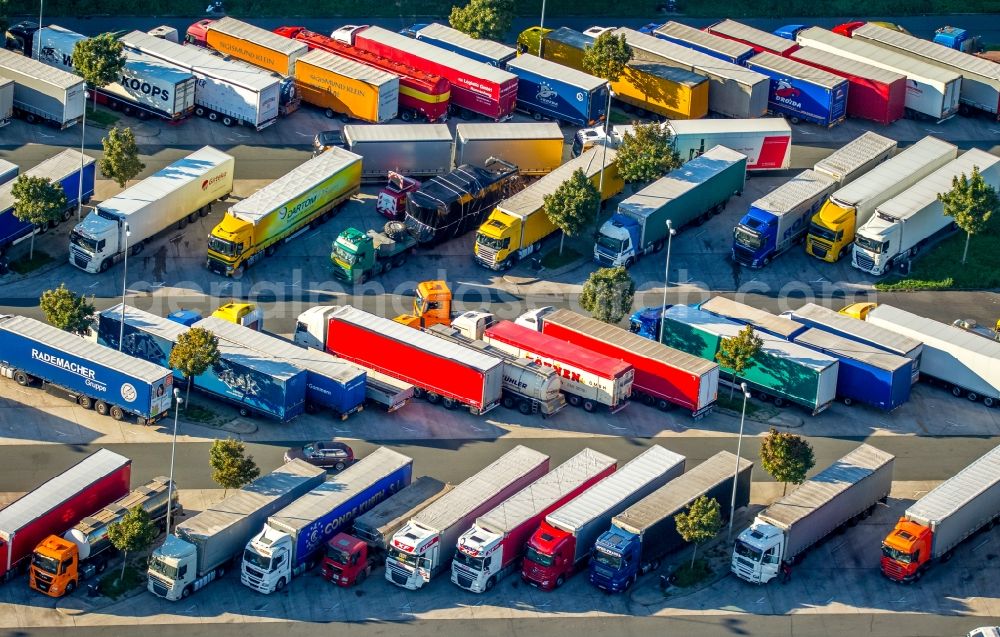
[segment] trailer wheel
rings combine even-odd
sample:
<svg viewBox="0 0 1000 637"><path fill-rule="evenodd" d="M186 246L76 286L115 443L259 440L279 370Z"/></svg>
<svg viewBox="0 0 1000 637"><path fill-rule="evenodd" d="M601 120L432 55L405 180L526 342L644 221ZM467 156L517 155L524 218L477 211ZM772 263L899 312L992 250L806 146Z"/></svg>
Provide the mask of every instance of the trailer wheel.
<svg viewBox="0 0 1000 637"><path fill-rule="evenodd" d="M247 407L243 406L241 406L239 410L239 415L242 417L249 417L252 415L252 411Z"/></svg>
<svg viewBox="0 0 1000 637"><path fill-rule="evenodd" d="M125 414L123 409L116 405L115 405L110 408L110 414L113 420L119 421L123 420Z"/></svg>
<svg viewBox="0 0 1000 637"><path fill-rule="evenodd" d="M984 406L991 408L996 406L996 401L994 398L990 397L984 397L983 402Z"/></svg>
<svg viewBox="0 0 1000 637"><path fill-rule="evenodd" d="M206 204L206 205L202 207L199 211L199 216L204 217L208 215L211 211L211 204Z"/></svg>
<svg viewBox="0 0 1000 637"><path fill-rule="evenodd" d="M439 394L432 392L427 392L425 397L427 401L432 404L437 404L441 401L441 397Z"/></svg>
<svg viewBox="0 0 1000 637"><path fill-rule="evenodd" d="M103 573L107 565L107 561L103 559L99 559L95 567L96 573Z"/></svg>
<svg viewBox="0 0 1000 637"><path fill-rule="evenodd" d="M766 393L762 391L760 393L759 391L757 396L760 401L766 403L770 401L770 396Z"/></svg>
<svg viewBox="0 0 1000 637"><path fill-rule="evenodd" d="M571 406L579 407L582 401L582 400L579 396L571 394L567 394L567 400Z"/></svg>
<svg viewBox="0 0 1000 637"><path fill-rule="evenodd" d="M387 273L391 271L393 267L393 261L389 260L391 261L386 261L382 266L382 271L383 273Z"/></svg>
<svg viewBox="0 0 1000 637"><path fill-rule="evenodd" d="M798 124L800 123L800 119L797 117L793 116L789 118L789 121L793 124Z"/></svg>
<svg viewBox="0 0 1000 637"><path fill-rule="evenodd" d="M199 117L204 117L205 115L205 111L204 107L198 106L194 109L194 114Z"/></svg>
<svg viewBox="0 0 1000 637"><path fill-rule="evenodd" d="M972 402L976 402L978 399L978 395L974 392L969 392L966 396L969 401Z"/></svg>
<svg viewBox="0 0 1000 637"><path fill-rule="evenodd" d="M648 394L644 393L640 393L639 398L642 403L647 406L654 406L656 403L656 399L652 396Z"/></svg>
<svg viewBox="0 0 1000 637"><path fill-rule="evenodd" d="M19 370L14 374L14 378L17 383L22 386L29 386L31 383L31 377L23 371Z"/></svg>
<svg viewBox="0 0 1000 637"><path fill-rule="evenodd" d="M400 112L400 119L405 122L409 122L414 119L414 115L412 111L408 110L404 110Z"/></svg>
<svg viewBox="0 0 1000 637"><path fill-rule="evenodd" d="M960 387L954 386L951 390L952 395L956 397L961 397L962 395L962 390Z"/></svg>
<svg viewBox="0 0 1000 637"><path fill-rule="evenodd" d="M596 404L590 400L584 400L583 403L583 407L586 412L592 412L596 409Z"/></svg>
<svg viewBox="0 0 1000 637"><path fill-rule="evenodd" d="M414 387L414 397L419 399L424 397L426 393L426 389L418 387Z"/></svg>
<svg viewBox="0 0 1000 637"><path fill-rule="evenodd" d="M660 398L656 402L657 408L661 411L669 411L672 407L671 403L665 399Z"/></svg>
<svg viewBox="0 0 1000 637"><path fill-rule="evenodd" d="M94 407L95 411L102 416L107 416L109 412L109 408L108 404L101 400L95 401Z"/></svg>
<svg viewBox="0 0 1000 637"><path fill-rule="evenodd" d="M145 241L140 241L133 245L130 249L130 254L134 256L140 254L144 249Z"/></svg>
<svg viewBox="0 0 1000 637"><path fill-rule="evenodd" d="M210 121L214 122L218 120L218 114L214 112L209 112L208 117Z"/></svg>
<svg viewBox="0 0 1000 637"><path fill-rule="evenodd" d="M542 121L543 119L543 115L536 111L532 113L532 116L535 121Z"/></svg>
<svg viewBox="0 0 1000 637"><path fill-rule="evenodd" d="M532 411L532 406L530 402L525 400L519 401L518 408L519 412L524 415L530 415Z"/></svg>
<svg viewBox="0 0 1000 637"><path fill-rule="evenodd" d="M29 113L25 115L25 119L29 124L33 124L37 122L37 117L33 114Z"/></svg>
<svg viewBox="0 0 1000 637"><path fill-rule="evenodd" d="M445 408L450 410L455 409L460 405L454 398L447 397L442 399L442 404Z"/></svg>
<svg viewBox="0 0 1000 637"><path fill-rule="evenodd" d="M405 264L407 259L407 252L404 252L394 258L392 262L395 267L399 267Z"/></svg>
<svg viewBox="0 0 1000 637"><path fill-rule="evenodd" d="M849 397L843 397L842 401L844 405L849 406L853 405L853 399Z"/></svg>
<svg viewBox="0 0 1000 637"><path fill-rule="evenodd" d="M229 127L233 126L236 122L232 118L228 116L224 116L222 120L222 122L225 126Z"/></svg>
<svg viewBox="0 0 1000 637"><path fill-rule="evenodd" d="M785 402L784 398L779 397L775 397L773 401L775 406L779 408L784 406Z"/></svg>
<svg viewBox="0 0 1000 637"><path fill-rule="evenodd" d="M181 229L185 228L188 222L187 218L186 216L177 221L177 229Z"/></svg>
<svg viewBox="0 0 1000 637"><path fill-rule="evenodd" d="M516 400L512 396L506 395L508 396L503 396L502 400L502 404L504 408L509 409L514 409L516 405Z"/></svg>
<svg viewBox="0 0 1000 637"><path fill-rule="evenodd" d="M93 400L89 396L83 395L78 398L78 404L81 408L85 409L90 409L93 405Z"/></svg>
<svg viewBox="0 0 1000 637"><path fill-rule="evenodd" d="M198 218L198 211L193 211L195 212L190 213L187 217L189 223L194 223Z"/></svg>

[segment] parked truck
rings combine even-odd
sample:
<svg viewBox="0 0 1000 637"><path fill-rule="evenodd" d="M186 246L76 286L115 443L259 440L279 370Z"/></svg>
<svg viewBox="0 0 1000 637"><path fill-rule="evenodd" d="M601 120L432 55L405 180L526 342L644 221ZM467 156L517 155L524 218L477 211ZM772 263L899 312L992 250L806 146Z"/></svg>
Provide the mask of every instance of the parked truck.
<svg viewBox="0 0 1000 637"><path fill-rule="evenodd" d="M873 216L877 207L911 187L930 174L957 157L958 150L955 145L933 137L927 136L846 186L842 186L833 192L811 219L805 244L807 253L828 262L837 262L844 253L850 250L858 228L863 227Z"/></svg>
<svg viewBox="0 0 1000 637"><path fill-rule="evenodd" d="M451 108L465 117L480 115L498 121L509 119L515 107L517 95L517 77L511 73L468 58L425 42L421 42L376 26L347 25L334 31L330 36L354 47L445 78L451 83Z"/></svg>
<svg viewBox="0 0 1000 637"><path fill-rule="evenodd" d="M241 582L255 591L266 594L282 590L292 579L313 567L319 562L327 542L342 529L349 528L354 518L411 483L412 459L382 446L371 454L310 491L268 518L262 529L247 542L241 565Z"/></svg>
<svg viewBox="0 0 1000 637"><path fill-rule="evenodd" d="M796 33L796 40L800 46L812 48L905 75L907 79L907 89L905 99L906 114L911 117L941 121L953 116L958 112L962 79L961 75L932 65L911 56L881 48L873 44L841 35L818 27L811 27Z"/></svg>
<svg viewBox="0 0 1000 637"><path fill-rule="evenodd" d="M650 35L699 52L739 66L746 66L748 61L758 53L752 46L719 36L708 30L701 30L697 28L672 21L668 21L655 29Z"/></svg>
<svg viewBox="0 0 1000 637"><path fill-rule="evenodd" d="M624 182L618 174L616 162L617 152L611 149L594 148L560 166L541 179L499 203L478 230L474 247L474 257L479 264L494 270L509 269L524 258L541 249L542 241L556 233L558 228L544 211L544 198L552 194L572 177L576 170L583 170L586 176L599 191L602 202L622 192Z"/></svg>
<svg viewBox="0 0 1000 637"><path fill-rule="evenodd" d="M170 228L182 228L199 217L207 215L213 202L224 199L232 192L235 161L233 157L210 146L206 146L162 169L121 193L102 202L70 233L69 263L90 273L104 272L128 253L133 255L141 253L148 242L160 233Z"/></svg>
<svg viewBox="0 0 1000 637"><path fill-rule="evenodd" d="M11 378L24 387L35 385L56 389L85 409L93 408L101 415L109 415L117 421L133 415L139 424L154 423L165 415L170 406L172 378L170 370L165 367L136 359L77 335L69 333L33 319L19 316L4 316L0 321L0 376Z"/></svg>
<svg viewBox="0 0 1000 637"><path fill-rule="evenodd" d="M517 56L517 51L513 48L492 40L473 38L458 30L438 23L430 23L415 30L415 39L461 55L475 61L503 69Z"/></svg>
<svg viewBox="0 0 1000 637"><path fill-rule="evenodd" d="M239 274L265 256L271 256L280 245L332 217L339 206L359 191L362 157L341 148L333 148L310 160L246 198L236 203L227 210L223 219L212 231L208 241L207 269L220 275L231 276Z"/></svg>
<svg viewBox="0 0 1000 637"><path fill-rule="evenodd" d="M195 107L196 80L192 73L172 64L165 63L154 57L126 48L124 52L125 61L119 79L95 90L97 101L114 110L120 110L127 115L134 115L139 118L156 117L171 121L183 119L190 115ZM42 41L29 52L31 56L41 62L69 72L76 72L72 63L72 55L76 43L86 40L86 36L54 25L41 28L34 37Z"/></svg>
<svg viewBox="0 0 1000 637"><path fill-rule="evenodd" d="M326 313L320 321L303 322L300 318L296 339L300 339L299 333L307 332L316 341L323 343L328 351L340 357L412 384L419 389L418 394L433 404L440 402L450 409L463 405L478 414L485 413L501 402L503 366L500 360L472 349L446 342L402 324L347 306L343 306Z"/></svg>
<svg viewBox="0 0 1000 637"><path fill-rule="evenodd" d="M546 474L549 468L549 457L526 447L519 445L478 473L467 479L412 518L393 536L386 559L385 578L394 584L415 591L428 583L437 574L449 567L456 552L459 537L479 517Z"/></svg>
<svg viewBox="0 0 1000 637"><path fill-rule="evenodd" d="M366 396L366 374L363 369L325 353L297 346L290 342L262 331L255 330L212 315L195 323L194 327L206 329L222 340L260 353L268 358L284 362L306 371L306 410L312 412L322 409L329 410L342 419L362 410Z"/></svg>
<svg viewBox="0 0 1000 637"><path fill-rule="evenodd" d="M983 48L981 36L972 36L965 28L955 27L947 25L936 29L932 41L947 48L972 54L982 52Z"/></svg>
<svg viewBox="0 0 1000 637"><path fill-rule="evenodd" d="M964 395L971 401L975 402L981 398L987 407L1000 405L1000 367L995 363L1000 353L1000 343L988 341L979 336L956 327L925 318L885 304L880 304L866 314L865 321L903 336L918 340L924 344L919 364L921 378L944 385L956 397Z"/></svg>
<svg viewBox="0 0 1000 637"><path fill-rule="evenodd" d="M384 272L403 265L415 250L416 240L401 222L387 222L382 233L371 229L364 233L355 228L348 228L339 234L333 244L331 254L334 277L348 284L361 284Z"/></svg>
<svg viewBox="0 0 1000 637"><path fill-rule="evenodd" d="M61 597L72 593L81 582L104 571L109 561L117 552L108 537L108 528L113 524L120 522L129 511L138 507L144 510L158 530L163 527L168 508L168 491L172 491L170 506L175 516L181 511L175 486L169 489L169 480L165 477L157 477L111 504L85 517L71 529L62 535L51 534L35 547L29 571L29 584L32 589L53 597Z"/></svg>
<svg viewBox="0 0 1000 637"><path fill-rule="evenodd" d="M131 473L131 460L109 450L102 448L9 504L0 511L0 581L6 582L27 570L34 548L48 535L61 535L88 515L128 493Z"/></svg>
<svg viewBox="0 0 1000 637"><path fill-rule="evenodd" d="M524 176L542 176L561 166L563 156L564 136L556 122L541 123L459 123L455 129L455 164L485 165L492 157L517 166L519 173Z"/></svg>
<svg viewBox="0 0 1000 637"><path fill-rule="evenodd" d="M802 406L814 415L826 409L835 399L839 364L838 360L763 332L756 332L763 342L762 349L754 358L755 363L741 374L737 374L731 369L720 366L720 384L738 384L744 381L763 401L772 400L777 407L791 402ZM741 324L689 306L675 305L664 309L659 307L640 310L631 317L631 331L657 341L662 327L662 342L666 345L713 362L723 339L735 337L742 328Z"/></svg>
<svg viewBox="0 0 1000 637"><path fill-rule="evenodd" d="M961 77L960 98L960 112L965 115L980 112L995 120L1000 119L1000 66L988 60L979 58L974 55L904 33L869 23L854 30L851 35L852 39L863 41L885 50L895 52L929 64L944 71L957 74Z"/></svg>
<svg viewBox="0 0 1000 637"><path fill-rule="evenodd" d="M699 310L740 324L752 326L755 331L771 335L783 340L790 341L798 334L805 330L805 326L792 319L782 316L777 316L765 310L759 309L722 296L714 296L708 300L696 305Z"/></svg>
<svg viewBox="0 0 1000 637"><path fill-rule="evenodd" d="M783 56L787 56L797 48L794 38L790 39L781 37L729 19L726 19L705 28L706 32L750 46L757 53L768 52Z"/></svg>
<svg viewBox="0 0 1000 637"><path fill-rule="evenodd" d="M363 157L362 181L385 180L390 171L403 176L430 177L447 174L453 168L454 142L450 131L445 124L393 124L377 126L349 124L343 127L343 135L346 149ZM394 197L393 206L384 205L380 191L377 205L384 216L387 209L398 210L398 200ZM405 194L401 200L405 205Z"/></svg>
<svg viewBox="0 0 1000 637"><path fill-rule="evenodd" d="M1000 188L1000 157L974 147L938 169L895 197L877 206L874 215L857 231L853 249L852 266L876 276L883 275L895 266L907 271L911 259L929 239L951 227L952 219L943 214L943 205L936 195L950 191L954 177L971 176L973 168L978 168L985 182L995 189Z"/></svg>
<svg viewBox="0 0 1000 637"><path fill-rule="evenodd" d="M234 58L245 61L278 74L283 77L293 77L295 73L295 61L310 50L306 43L295 40L270 32L265 29L228 17L218 19L205 19L189 26L185 39L189 43L201 46L206 46Z"/></svg>
<svg viewBox="0 0 1000 637"><path fill-rule="evenodd" d="M96 166L93 158L72 149L67 149L24 172L26 176L45 178L60 186L66 197L66 206L62 215L62 221L68 220L80 201L85 203L89 202L94 192ZM14 179L0 185L0 257L4 254L10 247L42 231L43 227L20 220L14 215L15 200L13 196Z"/></svg>
<svg viewBox="0 0 1000 637"><path fill-rule="evenodd" d="M321 568L321 576L339 586L346 587L360 583L370 575L372 570L385 563L385 553L393 536L407 521L451 490L452 486L424 475L354 519L352 533L340 532L329 540Z"/></svg>
<svg viewBox="0 0 1000 637"><path fill-rule="evenodd" d="M375 207L380 214L391 221L401 221L405 220L406 202L409 194L418 191L422 186L422 182L394 171L389 171L387 175L387 183L377 194Z"/></svg>
<svg viewBox="0 0 1000 637"><path fill-rule="evenodd" d="M898 334L869 322L849 317L843 314L813 303L808 303L796 310L783 312L781 315L813 328L817 328L855 342L906 358L910 361L911 384L916 383L919 377L920 363L924 344L919 340Z"/></svg>
<svg viewBox="0 0 1000 637"><path fill-rule="evenodd" d="M765 584L778 575L782 565L797 563L809 549L839 528L852 521L867 517L873 512L878 502L886 500L891 489L894 455L863 443L829 467L807 480L791 494L783 497L757 515L751 526L743 531L736 540L732 556L731 571L742 580L756 584Z"/></svg>
<svg viewBox="0 0 1000 637"><path fill-rule="evenodd" d="M634 367L632 394L645 404L665 411L675 405L689 411L694 419L699 419L714 407L718 392L719 369L717 364L639 336L617 326L604 323L568 310L561 309L545 314L541 322L541 332L605 356L619 359Z"/></svg>
<svg viewBox="0 0 1000 637"><path fill-rule="evenodd" d="M722 211L732 196L742 194L746 177L747 156L723 146L715 146L700 156L686 163L619 203L617 212L601 226L593 248L593 260L603 267L630 267L643 256L660 251L667 242L669 233L682 229L689 225L699 225Z"/></svg>
<svg viewBox="0 0 1000 637"><path fill-rule="evenodd" d="M147 589L156 596L172 601L184 599L223 575L238 557L242 555L247 542L267 518L324 482L325 471L296 458L245 486L216 505L177 525L174 532L150 556L147 578Z"/></svg>
<svg viewBox="0 0 1000 637"><path fill-rule="evenodd" d="M485 330L482 340L516 356L532 359L543 365L553 367L561 376L561 387L570 405L583 407L585 411L592 412L602 405L613 414L626 407L631 393L634 375L634 366L621 360L595 353L585 348L527 328L509 321L499 321Z"/></svg>
<svg viewBox="0 0 1000 637"><path fill-rule="evenodd" d="M685 464L685 457L657 445L653 445L613 473L591 487L566 504L547 515L528 540L522 565L521 576L526 583L544 590L558 588L577 571L586 566L598 537L608 526L613 517L683 473Z"/></svg>
<svg viewBox="0 0 1000 637"><path fill-rule="evenodd" d="M920 579L928 568L938 561L948 561L961 543L981 529L988 528L1000 518L1000 446L996 446L951 478L942 483L908 507L893 529L882 542L881 570L884 575L893 581L906 582Z"/></svg>
<svg viewBox="0 0 1000 637"><path fill-rule="evenodd" d="M768 109L770 113L788 117L793 124L803 121L830 128L847 118L848 82L842 77L788 58L769 53L760 53L747 62L747 67L770 78Z"/></svg>
<svg viewBox="0 0 1000 637"><path fill-rule="evenodd" d="M6 126L11 120L13 116L15 84L13 80L0 76L0 127ZM3 178L3 172L0 170L0 183L7 181Z"/></svg>
<svg viewBox="0 0 1000 637"><path fill-rule="evenodd" d="M192 386L216 399L233 404L244 417L260 415L283 422L293 419L304 411L307 382L307 372L286 362L264 358L256 351L227 342L219 342L220 359L203 373L190 380ZM179 323L132 307L124 307L120 304L100 313L97 332L99 342L129 355L169 368L169 356L179 337L190 328ZM177 382L190 382L176 369L175 374ZM169 401L169 391L164 391L164 400Z"/></svg>
<svg viewBox="0 0 1000 637"><path fill-rule="evenodd" d="M547 118L577 126L593 126L607 117L608 81L527 53L507 62L506 69L518 77L517 108L539 120Z"/></svg>
<svg viewBox="0 0 1000 637"><path fill-rule="evenodd" d="M529 538L548 514L559 508L614 472L617 464L615 459L589 449L584 449L551 472L543 476L477 519L473 525L458 538L457 549L451 569L451 581L461 588L476 593L489 592L505 576L519 564Z"/></svg>
<svg viewBox="0 0 1000 637"><path fill-rule="evenodd" d="M295 60L294 76L297 88L304 102L320 108L329 119L339 114L343 119L354 119L374 123L382 123L397 117L399 105L399 78L391 73L321 50L312 50Z"/></svg>
<svg viewBox="0 0 1000 637"><path fill-rule="evenodd" d="M906 76L898 72L810 47L797 47L787 56L792 60L823 70L846 79L848 83L846 112L848 117L871 120L885 126L904 117L907 87Z"/></svg>
<svg viewBox="0 0 1000 637"><path fill-rule="evenodd" d="M435 245L452 238L458 237L480 226L487 215L497 204L522 188L523 184L517 165L491 157L483 166L463 163L446 175L435 177L423 183L420 189L408 195L406 207L405 224L420 245Z"/></svg>
<svg viewBox="0 0 1000 637"><path fill-rule="evenodd" d="M279 78L268 72L252 65L226 59L197 47L187 47L141 31L134 31L121 37L122 43L129 48L161 61L184 69L191 73L197 81L194 97L194 113L198 116L221 122L224 126L245 125L260 131L277 121L282 90Z"/></svg>
<svg viewBox="0 0 1000 637"><path fill-rule="evenodd" d="M674 479L612 518L610 527L597 538L589 568L589 579L591 584L603 590L614 593L628 590L640 576L658 569L662 560L666 555L683 547L686 543L677 530L676 515L683 513L700 497L715 500L720 506L721 520L728 520L733 516L732 502L737 510L749 504L752 470L755 463L722 450L693 469Z"/></svg>

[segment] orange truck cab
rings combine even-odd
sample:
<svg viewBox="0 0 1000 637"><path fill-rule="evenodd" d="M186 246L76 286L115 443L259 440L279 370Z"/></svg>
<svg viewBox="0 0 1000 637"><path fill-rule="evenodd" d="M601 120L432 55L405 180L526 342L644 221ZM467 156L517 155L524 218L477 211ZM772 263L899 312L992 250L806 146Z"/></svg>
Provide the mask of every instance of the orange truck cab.
<svg viewBox="0 0 1000 637"><path fill-rule="evenodd" d="M544 590L551 590L560 586L572 575L577 565L577 544L575 535L551 525L544 521L531 537L528 542L522 564L522 578L525 582ZM580 551L579 561L584 562L590 551Z"/></svg>
<svg viewBox="0 0 1000 637"><path fill-rule="evenodd" d="M931 558L931 551L933 540L933 532L929 528L910 521L905 517L901 517L892 532L884 539L882 547L881 570L889 578L896 581L911 581L918 578L927 563Z"/></svg>
<svg viewBox="0 0 1000 637"><path fill-rule="evenodd" d="M80 573L77 544L55 535L50 535L35 548L29 571L29 586L36 591L43 592L51 597L60 597L74 591L82 577ZM107 559L100 559L93 562L89 567L95 572L103 572Z"/></svg>
<svg viewBox="0 0 1000 637"><path fill-rule="evenodd" d="M359 584L371 573L372 567L377 563L377 558L365 542L346 533L341 532L328 541L326 552L321 565L321 573L324 578L342 587L348 587L355 584Z"/></svg>
<svg viewBox="0 0 1000 637"><path fill-rule="evenodd" d="M438 324L451 325L451 315L452 295L446 282L439 280L434 281L425 281L418 284L413 305L413 314L396 316L395 321L417 329L428 328Z"/></svg>

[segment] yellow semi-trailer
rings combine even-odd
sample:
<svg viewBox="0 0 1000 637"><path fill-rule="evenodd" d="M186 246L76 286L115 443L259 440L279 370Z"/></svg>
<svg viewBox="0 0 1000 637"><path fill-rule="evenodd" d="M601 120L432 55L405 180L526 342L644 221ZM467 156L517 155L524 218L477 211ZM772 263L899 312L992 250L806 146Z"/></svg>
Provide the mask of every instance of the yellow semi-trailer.
<svg viewBox="0 0 1000 637"><path fill-rule="evenodd" d="M558 228L552 223L544 209L544 197L555 192L578 169L582 169L595 186L602 186L601 201L606 200L622 191L624 183L618 173L616 163L616 150L595 147L564 164L541 179L498 205L478 230L474 247L475 258L478 263L493 270L507 269L540 248L542 240L556 232ZM604 173L601 185L602 168Z"/></svg>
<svg viewBox="0 0 1000 637"><path fill-rule="evenodd" d="M332 148L307 162L233 206L227 211L223 219L212 231L208 239L207 268L213 272L227 276L237 275L264 256L271 256L279 245L331 217L338 206L359 191L362 157L340 148Z"/></svg>
<svg viewBox="0 0 1000 637"><path fill-rule="evenodd" d="M461 123L455 127L455 165L485 165L491 157L516 165L522 176L542 176L556 169L562 164L565 144L565 138L557 122L511 123Z"/></svg>
<svg viewBox="0 0 1000 637"><path fill-rule="evenodd" d="M314 50L295 60L295 82L303 101L324 110L324 114L329 118L339 115L372 123L382 123L395 118L398 112L399 92L399 77L392 74L322 50Z"/></svg>

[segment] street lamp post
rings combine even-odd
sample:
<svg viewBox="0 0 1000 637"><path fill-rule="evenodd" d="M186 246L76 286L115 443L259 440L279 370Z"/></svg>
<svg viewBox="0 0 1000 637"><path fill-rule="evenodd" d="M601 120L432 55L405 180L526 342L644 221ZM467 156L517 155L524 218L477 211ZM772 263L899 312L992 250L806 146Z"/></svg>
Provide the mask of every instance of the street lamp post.
<svg viewBox="0 0 1000 637"><path fill-rule="evenodd" d="M171 527L172 508L172 492L174 476L174 464L177 430L178 420L178 416L183 399L181 398L179 389L175 387L173 390L173 394L175 401L173 431L173 436L172 440L168 484L168 498L166 520L166 534L169 535Z"/></svg>
<svg viewBox="0 0 1000 637"><path fill-rule="evenodd" d="M663 302L661 308L661 312L659 334L659 342L663 343L663 338L664 322L663 317L667 304L667 289L669 282L669 267L672 241L672 237L676 234L676 230L672 226L672 220L668 219L666 225L668 233L667 240L667 249L665 267Z"/></svg>
<svg viewBox="0 0 1000 637"><path fill-rule="evenodd" d="M731 539L733 523L738 476L742 440L744 428L745 416L747 401L751 394L747 389L747 385L744 381L740 385L744 397L741 416L735 465L729 515L729 519L727 539Z"/></svg>
<svg viewBox="0 0 1000 637"><path fill-rule="evenodd" d="M77 217L77 221L80 222L82 213L82 193L83 175L85 158L84 153L86 118L86 96L84 93L84 105L82 122L80 154L81 154L80 167L80 174L78 180L78 196Z"/></svg>
<svg viewBox="0 0 1000 637"><path fill-rule="evenodd" d="M40 31L43 26L42 22L43 14L44 0L40 0L38 27L39 31L35 33L35 38L37 42L36 51L36 59L40 60L40 50L41 42ZM30 50L28 53L28 57L30 57Z"/></svg>
<svg viewBox="0 0 1000 637"><path fill-rule="evenodd" d="M611 87L610 83L607 84L608 92L608 98L604 124L605 132L604 147L602 153L602 167L600 171L599 184L599 196L597 208L597 212L595 216L595 223L599 222L603 192L604 175L606 163L606 153L610 137L611 95L612 97Z"/></svg>
<svg viewBox="0 0 1000 637"><path fill-rule="evenodd" d="M544 28L544 19L545 15L546 1L542 0L540 21L539 24L540 29ZM541 43L541 34L539 34L539 40Z"/></svg>
<svg viewBox="0 0 1000 637"><path fill-rule="evenodd" d="M122 306L120 320L119 351L122 351L123 345L124 328L125 322L125 306L127 290L127 258L129 249L128 246L128 240L130 233L128 222L124 223L125 233L125 241L123 281Z"/></svg>

